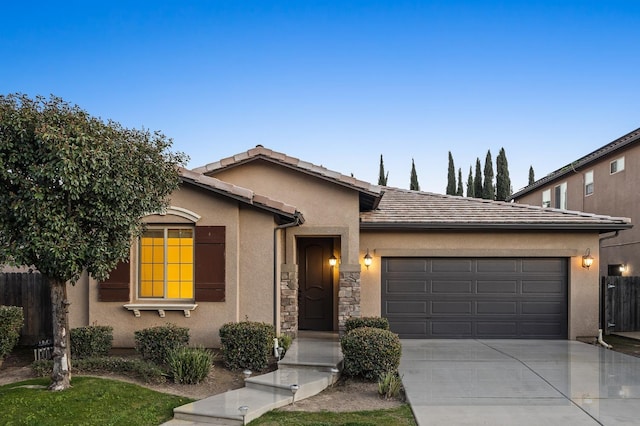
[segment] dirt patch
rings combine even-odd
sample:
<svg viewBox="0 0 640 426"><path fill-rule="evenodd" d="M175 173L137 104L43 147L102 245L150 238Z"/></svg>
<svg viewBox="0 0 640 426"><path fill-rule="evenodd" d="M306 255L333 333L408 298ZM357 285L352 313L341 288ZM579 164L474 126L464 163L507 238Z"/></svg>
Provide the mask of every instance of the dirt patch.
<svg viewBox="0 0 640 426"><path fill-rule="evenodd" d="M347 379L343 378L331 387L313 397L298 401L294 404L282 408L283 410L304 411L332 411L337 412L394 408L402 404L401 400L385 400L378 396L377 389L377 383L366 382L354 379ZM244 378L241 371L231 371L225 368L220 362L216 362L207 378L202 382L196 385L185 385L169 382L158 384L150 384L134 378L117 374L91 374L94 376L113 379L137 384L159 392L188 397L195 399L201 399L231 390L240 388L244 386ZM0 367L0 385L36 378L29 365L33 362L33 353L31 349L18 348L8 356ZM112 355L117 356L132 357L136 356L135 351L129 350L113 350ZM275 369L276 364L272 363L269 370Z"/></svg>

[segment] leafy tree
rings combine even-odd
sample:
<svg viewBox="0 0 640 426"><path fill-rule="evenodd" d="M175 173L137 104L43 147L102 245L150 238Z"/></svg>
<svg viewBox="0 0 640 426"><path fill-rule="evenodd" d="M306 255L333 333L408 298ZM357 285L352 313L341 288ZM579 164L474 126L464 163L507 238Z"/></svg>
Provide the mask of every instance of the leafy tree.
<svg viewBox="0 0 640 426"><path fill-rule="evenodd" d="M486 156L484 170L484 178L482 190L482 199L495 200L495 188L493 182L494 175L491 154L489 149Z"/></svg>
<svg viewBox="0 0 640 426"><path fill-rule="evenodd" d="M117 263L128 258L132 236L138 236L142 230L140 219L143 215L165 209L168 195L179 186L178 166L187 159L183 154L170 153L171 140L158 132L127 129L112 121L105 122L55 96L30 98L22 94L0 96L0 263L35 266L50 281L51 289L54 346L53 355L54 365L50 390L63 390L70 386L70 356L68 315L67 282L75 284L84 270L98 280L106 279Z"/></svg>
<svg viewBox="0 0 640 426"><path fill-rule="evenodd" d="M463 196L463 184L462 179L461 168L459 168L458 173L458 177L457 190L455 195L459 196Z"/></svg>
<svg viewBox="0 0 640 426"><path fill-rule="evenodd" d="M470 165L469 173L467 181L467 189L466 196L469 197L474 197L474 181L472 172L472 168Z"/></svg>
<svg viewBox="0 0 640 426"><path fill-rule="evenodd" d="M473 193L475 198L482 198L483 191L482 178L482 173L481 164L479 158L477 158L475 171L474 182L474 189Z"/></svg>
<svg viewBox="0 0 640 426"><path fill-rule="evenodd" d="M410 179L410 190L415 190L419 192L420 188L416 171L415 166L414 159L412 159L412 165Z"/></svg>
<svg viewBox="0 0 640 426"><path fill-rule="evenodd" d="M528 178L528 185L532 185L535 181L535 177L534 170L532 166L530 166Z"/></svg>
<svg viewBox="0 0 640 426"><path fill-rule="evenodd" d="M502 147L497 157L496 162L497 173L496 176L496 200L502 201L506 201L510 196L512 191L510 178L509 176L508 163L505 150Z"/></svg>
<svg viewBox="0 0 640 426"><path fill-rule="evenodd" d="M456 180L454 162L451 152L449 150L448 157L448 177L446 191L446 195L456 195Z"/></svg>
<svg viewBox="0 0 640 426"><path fill-rule="evenodd" d="M385 175L385 172L382 153L380 156L379 177L378 181L378 185L386 186L387 185L388 175L388 171Z"/></svg>

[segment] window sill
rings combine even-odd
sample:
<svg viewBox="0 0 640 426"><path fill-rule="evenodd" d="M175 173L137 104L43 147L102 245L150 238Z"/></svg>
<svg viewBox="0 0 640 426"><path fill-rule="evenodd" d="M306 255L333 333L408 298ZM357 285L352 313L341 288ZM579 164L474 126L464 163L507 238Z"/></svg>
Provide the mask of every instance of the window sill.
<svg viewBox="0 0 640 426"><path fill-rule="evenodd" d="M157 311L161 318L165 318L165 311L183 311L185 317L190 318L191 311L195 310L198 305L194 303L190 304L180 303L147 303L143 304L126 304L122 306L131 312L132 310L136 318L141 316L140 311Z"/></svg>

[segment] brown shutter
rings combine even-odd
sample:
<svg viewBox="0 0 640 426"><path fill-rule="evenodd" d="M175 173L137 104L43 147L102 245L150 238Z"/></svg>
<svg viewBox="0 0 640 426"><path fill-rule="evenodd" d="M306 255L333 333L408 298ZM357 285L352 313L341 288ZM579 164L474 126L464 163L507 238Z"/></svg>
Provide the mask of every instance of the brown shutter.
<svg viewBox="0 0 640 426"><path fill-rule="evenodd" d="M98 301L105 302L128 302L130 299L130 264L125 262L119 262L106 281L98 283Z"/></svg>
<svg viewBox="0 0 640 426"><path fill-rule="evenodd" d="M196 302L221 302L225 301L225 226L213 226L207 227L203 226L195 228L195 298Z"/></svg>

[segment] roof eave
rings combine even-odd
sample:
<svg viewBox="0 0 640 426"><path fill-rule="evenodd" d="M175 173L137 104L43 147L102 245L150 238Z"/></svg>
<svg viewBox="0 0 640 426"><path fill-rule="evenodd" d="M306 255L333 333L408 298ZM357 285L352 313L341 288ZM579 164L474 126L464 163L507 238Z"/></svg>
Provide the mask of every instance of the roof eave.
<svg viewBox="0 0 640 426"><path fill-rule="evenodd" d="M473 230L477 231L494 230L533 230L537 231L544 230L556 231L560 230L573 231L584 231L588 230L592 231L596 230L600 233L629 229L633 227L631 223L607 224L550 224L518 223L484 223L480 222L472 223L402 223L377 222L360 222L360 229L367 230L453 230Z"/></svg>

